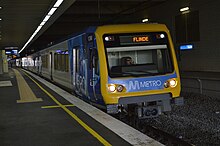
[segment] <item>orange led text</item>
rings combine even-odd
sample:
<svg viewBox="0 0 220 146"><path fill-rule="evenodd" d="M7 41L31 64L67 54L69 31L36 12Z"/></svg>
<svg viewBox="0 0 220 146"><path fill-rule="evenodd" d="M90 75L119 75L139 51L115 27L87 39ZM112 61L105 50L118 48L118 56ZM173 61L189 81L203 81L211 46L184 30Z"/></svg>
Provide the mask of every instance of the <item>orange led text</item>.
<svg viewBox="0 0 220 146"><path fill-rule="evenodd" d="M148 42L149 41L149 37L145 36L147 37L133 37L133 42Z"/></svg>

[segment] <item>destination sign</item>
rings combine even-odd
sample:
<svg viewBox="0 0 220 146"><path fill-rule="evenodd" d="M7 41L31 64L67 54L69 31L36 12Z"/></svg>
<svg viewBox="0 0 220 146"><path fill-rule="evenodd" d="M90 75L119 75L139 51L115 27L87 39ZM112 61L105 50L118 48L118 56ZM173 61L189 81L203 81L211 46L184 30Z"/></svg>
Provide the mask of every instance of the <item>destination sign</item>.
<svg viewBox="0 0 220 146"><path fill-rule="evenodd" d="M163 32L149 32L147 33L132 33L114 34L107 34L103 35L103 39L105 47L109 48L110 47L130 46L139 46L148 45L155 44L153 45L160 44L166 44L167 42L167 38L165 33Z"/></svg>
<svg viewBox="0 0 220 146"><path fill-rule="evenodd" d="M148 42L149 41L149 37L147 36L140 36L136 37L133 37L132 41L133 39L133 42L138 42L136 43L141 42Z"/></svg>

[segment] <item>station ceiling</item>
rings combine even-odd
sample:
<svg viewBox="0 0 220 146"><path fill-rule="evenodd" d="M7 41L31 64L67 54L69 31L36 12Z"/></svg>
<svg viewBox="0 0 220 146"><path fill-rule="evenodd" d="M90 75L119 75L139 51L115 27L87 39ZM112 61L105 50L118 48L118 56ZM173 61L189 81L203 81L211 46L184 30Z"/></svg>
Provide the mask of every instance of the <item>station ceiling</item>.
<svg viewBox="0 0 220 146"><path fill-rule="evenodd" d="M89 26L94 26L107 24L130 23L135 23L140 22L144 16L135 16L138 12L143 10L160 4L166 2L166 0L98 0L64 0L60 7L59 7L55 13L43 27L21 54L23 56L26 54L30 54L44 48L70 35L81 31ZM4 49L7 47L18 47L18 50L22 48L31 36L56 1L57 0L5 0L0 2L0 49Z"/></svg>

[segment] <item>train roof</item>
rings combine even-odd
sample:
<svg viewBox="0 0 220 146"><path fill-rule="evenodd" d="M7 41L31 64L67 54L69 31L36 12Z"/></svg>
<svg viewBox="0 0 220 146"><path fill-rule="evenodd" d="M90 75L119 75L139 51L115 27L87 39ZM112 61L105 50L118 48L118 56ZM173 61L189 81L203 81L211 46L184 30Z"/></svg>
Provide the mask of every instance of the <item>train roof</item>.
<svg viewBox="0 0 220 146"><path fill-rule="evenodd" d="M148 32L155 31L163 31L168 32L168 30L165 24L149 23L139 23L135 24L123 24L109 25L99 26L96 31L96 32L103 33L113 33L117 32L118 33L135 32L139 32L148 31Z"/></svg>

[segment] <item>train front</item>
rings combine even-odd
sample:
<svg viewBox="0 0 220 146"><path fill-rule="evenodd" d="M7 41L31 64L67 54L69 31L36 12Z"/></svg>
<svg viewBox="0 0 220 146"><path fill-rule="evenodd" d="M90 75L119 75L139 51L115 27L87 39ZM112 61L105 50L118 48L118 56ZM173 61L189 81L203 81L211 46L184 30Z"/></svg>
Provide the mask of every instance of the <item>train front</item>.
<svg viewBox="0 0 220 146"><path fill-rule="evenodd" d="M164 112L171 111L171 103L182 104L184 99L180 97L180 81L178 68L174 48L168 31L165 25L153 24L135 24L133 25L127 25L105 26L98 28L96 33L97 37L97 42L99 50L100 69L101 87L101 92L105 103L107 107L107 112L114 114L123 110L129 113L130 112L134 113L141 119L157 116Z"/></svg>

